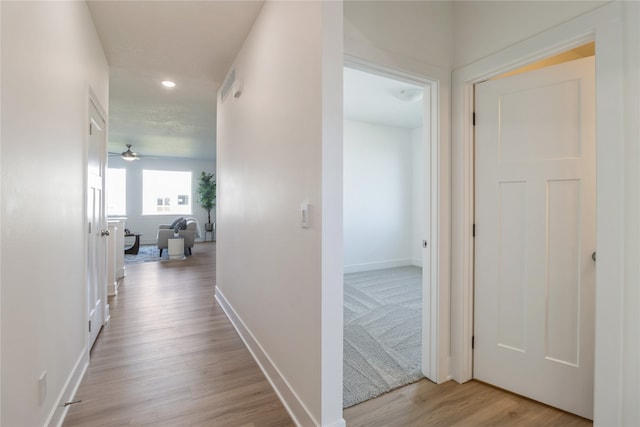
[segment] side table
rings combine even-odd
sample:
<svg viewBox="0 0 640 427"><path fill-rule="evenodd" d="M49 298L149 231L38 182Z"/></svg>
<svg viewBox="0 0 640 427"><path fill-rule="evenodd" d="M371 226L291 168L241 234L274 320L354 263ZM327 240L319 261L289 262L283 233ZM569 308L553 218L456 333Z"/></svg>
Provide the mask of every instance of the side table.
<svg viewBox="0 0 640 427"><path fill-rule="evenodd" d="M176 259L185 259L184 250L184 238L180 237L174 238L168 238L168 251L169 259L175 260Z"/></svg>
<svg viewBox="0 0 640 427"><path fill-rule="evenodd" d="M125 249L124 253L126 254L130 254L137 255L139 251L140 245L140 238L143 234L132 233L128 233L130 234L125 234L124 237L135 237L135 239L134 244L130 247Z"/></svg>

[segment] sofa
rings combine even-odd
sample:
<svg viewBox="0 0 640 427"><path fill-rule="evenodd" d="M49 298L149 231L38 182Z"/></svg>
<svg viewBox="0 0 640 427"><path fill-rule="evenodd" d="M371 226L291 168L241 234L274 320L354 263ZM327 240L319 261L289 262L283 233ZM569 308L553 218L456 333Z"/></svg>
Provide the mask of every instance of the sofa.
<svg viewBox="0 0 640 427"><path fill-rule="evenodd" d="M195 239L200 237L198 221L194 218L178 218L171 224L164 224L159 226L157 237L157 244L161 257L164 249L168 249L168 243L169 239L174 237L175 230L178 230L178 236L184 238L184 245L185 255L191 255L195 240Z"/></svg>

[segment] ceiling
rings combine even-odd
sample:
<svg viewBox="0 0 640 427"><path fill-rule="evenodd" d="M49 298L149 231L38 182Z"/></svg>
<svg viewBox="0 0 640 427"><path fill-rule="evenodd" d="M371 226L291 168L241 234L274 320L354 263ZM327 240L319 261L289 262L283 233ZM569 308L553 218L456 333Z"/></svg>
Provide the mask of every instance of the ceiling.
<svg viewBox="0 0 640 427"><path fill-rule="evenodd" d="M132 144L132 150L144 156L215 159L216 119L216 94L263 5L263 1L106 1L90 0L88 5L110 66L109 134L108 151L118 153L126 151L126 144ZM344 110L346 118L398 127L413 128L420 126L422 118L421 102L409 102L398 98L401 90L419 87L345 67L344 82ZM177 87L170 89L164 88L160 82L166 79L174 81Z"/></svg>
<svg viewBox="0 0 640 427"><path fill-rule="evenodd" d="M125 143L133 144L132 150L148 156L215 159L216 117L216 93L261 9L263 1L100 1L90 0L88 5L110 66L109 135L108 152L121 152L126 150ZM170 89L164 88L160 82L166 79L174 81L177 87Z"/></svg>
<svg viewBox="0 0 640 427"><path fill-rule="evenodd" d="M423 104L421 95L424 91L421 87L385 77L349 68L344 68L344 118L389 126L413 129L422 126L423 110Z"/></svg>

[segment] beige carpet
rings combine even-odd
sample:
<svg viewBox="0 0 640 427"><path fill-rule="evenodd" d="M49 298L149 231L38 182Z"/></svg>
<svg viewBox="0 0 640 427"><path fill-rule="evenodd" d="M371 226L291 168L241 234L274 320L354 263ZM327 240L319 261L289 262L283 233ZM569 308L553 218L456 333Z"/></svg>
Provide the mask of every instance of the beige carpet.
<svg viewBox="0 0 640 427"><path fill-rule="evenodd" d="M358 273L346 274L344 278L344 375L343 406L348 407L369 399L422 378L421 367L421 343L422 269L413 266L395 268Z"/></svg>

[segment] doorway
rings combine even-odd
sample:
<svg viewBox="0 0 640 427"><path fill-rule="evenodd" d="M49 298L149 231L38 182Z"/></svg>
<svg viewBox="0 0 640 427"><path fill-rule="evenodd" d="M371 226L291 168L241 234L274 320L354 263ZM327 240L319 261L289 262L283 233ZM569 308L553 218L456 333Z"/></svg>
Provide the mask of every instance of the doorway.
<svg viewBox="0 0 640 427"><path fill-rule="evenodd" d="M475 92L476 116L475 228L474 377L481 380L588 418L593 416L594 305L595 291L595 70L593 56L549 66L550 60L521 72L477 84ZM588 54L594 48L591 44L574 50ZM571 60L573 51L562 54Z"/></svg>
<svg viewBox="0 0 640 427"><path fill-rule="evenodd" d="M430 118L429 87L423 83L352 68L344 68L344 266L344 406L348 407L424 377L423 368L423 349L428 347L423 341L423 290L429 286L430 268L429 252L424 247L430 227L428 208Z"/></svg>

